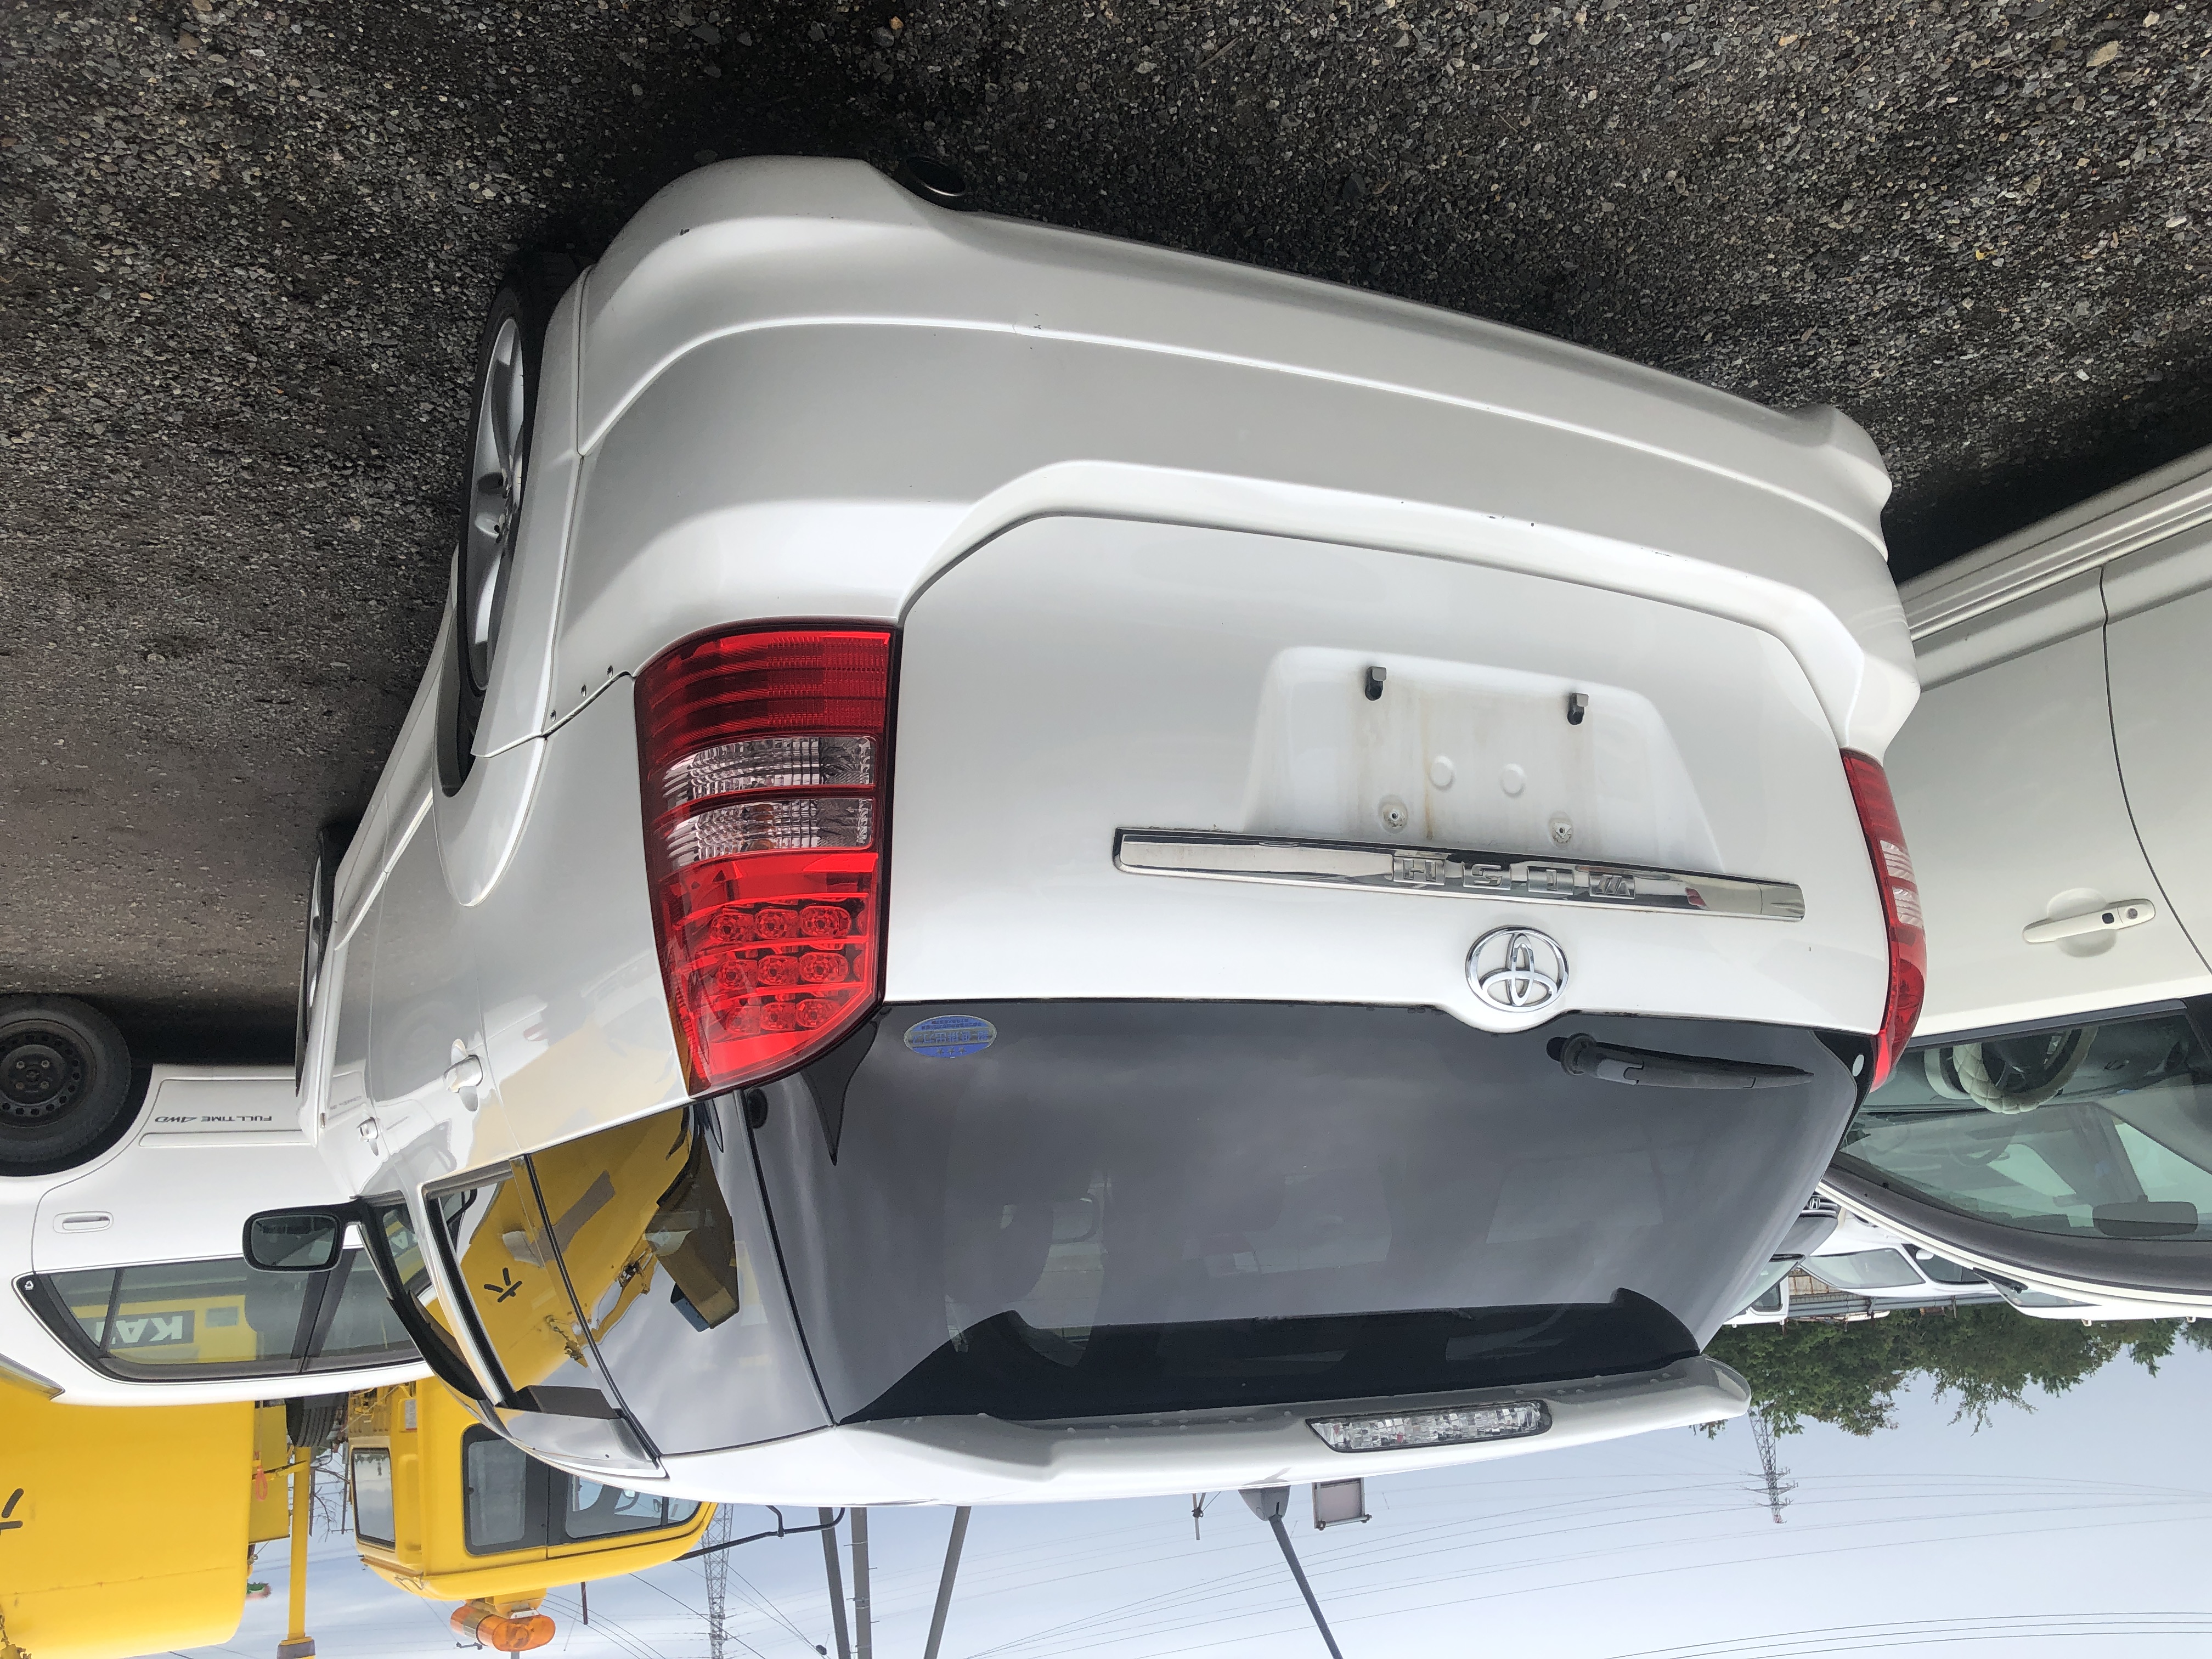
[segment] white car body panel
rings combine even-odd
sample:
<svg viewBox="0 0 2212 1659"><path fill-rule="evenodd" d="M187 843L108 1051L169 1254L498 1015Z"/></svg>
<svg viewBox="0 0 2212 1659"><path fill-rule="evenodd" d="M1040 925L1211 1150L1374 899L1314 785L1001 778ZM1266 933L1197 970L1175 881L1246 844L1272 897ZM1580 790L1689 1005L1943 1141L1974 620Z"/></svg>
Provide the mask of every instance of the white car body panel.
<svg viewBox="0 0 2212 1659"><path fill-rule="evenodd" d="M1336 1453L1307 1425L1310 1415L1354 1416L1407 1408L1406 1401L1346 1401L1326 1407L1259 1407L1164 1424L1021 1425L981 1417L839 1426L746 1449L668 1457L665 1483L624 1477L626 1484L716 1501L836 1505L1026 1504L1152 1496L1395 1474L1499 1460L1662 1430L1728 1421L1748 1410L1749 1389L1729 1367L1699 1357L1650 1376L1537 1385L1466 1400L1545 1400L1553 1418L1549 1430L1531 1437L1397 1452Z"/></svg>
<svg viewBox="0 0 2212 1659"><path fill-rule="evenodd" d="M1879 540L1887 475L1863 433L1829 410L1784 416L1540 337L1423 307L1216 261L926 206L858 164L769 159L703 167L648 203L586 279L578 418L586 480L565 565L550 718L684 634L747 616L830 614L894 618L936 571L1007 525L1044 512L1109 513L1261 529L1504 563L1665 598L1768 627L1798 655L1843 744L1878 757L1911 705L1914 684ZM1512 545L1516 526L1560 531L1534 550Z"/></svg>
<svg viewBox="0 0 2212 1659"><path fill-rule="evenodd" d="M1891 747L1888 772L1920 883L1930 965L1921 1036L2053 1018L2194 993L2208 985L2204 963L2169 910L2143 926L2077 940L2031 944L2022 935L2029 924L2118 900L2158 897L2158 883L2136 838L2119 769L2106 695L2106 661L2096 572L2086 573L1986 613L1936 637L1920 708ZM2032 639L2033 645L1951 674L1992 635L1998 649Z"/></svg>
<svg viewBox="0 0 2212 1659"><path fill-rule="evenodd" d="M9 1285L0 1295L0 1359L56 1387L67 1404L194 1404L337 1392L380 1386L428 1374L420 1364L218 1381L143 1382L112 1378L89 1368L57 1340L25 1303L16 1283L22 1274L238 1256L245 1220L258 1211L342 1201L347 1197L305 1130L289 1067L156 1065L135 1125L117 1146L89 1164L52 1176L0 1179L0 1249L5 1249Z"/></svg>
<svg viewBox="0 0 2212 1659"><path fill-rule="evenodd" d="M1797 665L1770 635L1703 614L1474 564L1188 527L1055 517L1009 530L941 577L908 611L900 672L886 990L893 1001L989 996L1213 998L1434 1005L1483 1030L1522 1030L1577 1006L1870 1030L1880 1019L1888 969L1878 900L1833 738ZM1555 845L1546 825L1566 810L1571 855L1778 878L1804 886L1803 921L1656 914L1423 893L1360 893L1131 875L1109 857L1117 827L1152 827L1371 841L1397 839L1376 814L1385 799L1407 808L1406 840L1542 854ZM1547 929L1575 964L1565 1002L1538 1012L1501 1011L1476 997L1464 970L1469 945L1489 928L1516 923ZM1359 690L1364 663L1389 669L1382 696L1370 702ZM1582 726L1565 720L1565 692L1579 686L1591 700Z"/></svg>
<svg viewBox="0 0 2212 1659"><path fill-rule="evenodd" d="M2082 1014L2212 993L2204 945L2212 941L2212 890L2200 851L2212 793L2201 714L2212 679L2203 643L2212 620L2211 455L2198 455L1906 584L1902 590L1920 659L1923 699L1890 752L1888 772L1919 878L1931 964L1922 1036ZM2028 943L2028 926L2130 900L2148 901L2157 914L2139 926L2051 942Z"/></svg>
<svg viewBox="0 0 2212 1659"><path fill-rule="evenodd" d="M2212 705L2212 526L2199 526L2185 534L2115 560L2103 568L2103 592L2108 613L2106 653L2113 728L2132 821L2175 917L2205 959L2212 962L2212 859L2206 856L2212 815L2212 748L2206 737L2205 713Z"/></svg>

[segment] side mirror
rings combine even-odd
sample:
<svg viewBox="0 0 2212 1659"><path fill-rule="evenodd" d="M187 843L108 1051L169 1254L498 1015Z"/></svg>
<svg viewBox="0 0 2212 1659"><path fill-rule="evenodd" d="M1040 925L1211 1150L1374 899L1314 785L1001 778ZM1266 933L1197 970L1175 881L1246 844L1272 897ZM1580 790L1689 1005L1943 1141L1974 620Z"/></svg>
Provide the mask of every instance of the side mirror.
<svg viewBox="0 0 2212 1659"><path fill-rule="evenodd" d="M335 1267L341 1255L348 1217L328 1209L266 1212L248 1219L244 1230L242 1253L249 1266L264 1272L319 1272Z"/></svg>

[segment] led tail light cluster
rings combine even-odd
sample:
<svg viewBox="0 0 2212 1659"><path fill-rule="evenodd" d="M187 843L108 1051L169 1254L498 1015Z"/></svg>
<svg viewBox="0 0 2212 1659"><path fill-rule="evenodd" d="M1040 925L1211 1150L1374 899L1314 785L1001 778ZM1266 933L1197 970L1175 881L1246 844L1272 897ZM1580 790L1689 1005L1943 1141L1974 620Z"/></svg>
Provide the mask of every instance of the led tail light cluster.
<svg viewBox="0 0 2212 1659"><path fill-rule="evenodd" d="M1924 1001L1926 981L1926 941L1919 892L1894 802L1881 765L1864 756L1845 751L1842 758L1870 856L1887 930L1889 967L1887 1001L1876 1043L1869 1089L1880 1087L1889 1075L1913 1033Z"/></svg>
<svg viewBox="0 0 2212 1659"><path fill-rule="evenodd" d="M692 1091L696 1094L782 1073L834 1041L874 1006L880 981L883 865L891 635L884 629L786 626L696 638L661 655L641 676L637 704L648 868L664 978Z"/></svg>
<svg viewBox="0 0 2212 1659"><path fill-rule="evenodd" d="M1332 1449L1340 1452L1401 1450L1529 1437L1547 1431L1553 1423L1547 1405L1540 1400L1346 1418L1310 1419L1310 1425Z"/></svg>

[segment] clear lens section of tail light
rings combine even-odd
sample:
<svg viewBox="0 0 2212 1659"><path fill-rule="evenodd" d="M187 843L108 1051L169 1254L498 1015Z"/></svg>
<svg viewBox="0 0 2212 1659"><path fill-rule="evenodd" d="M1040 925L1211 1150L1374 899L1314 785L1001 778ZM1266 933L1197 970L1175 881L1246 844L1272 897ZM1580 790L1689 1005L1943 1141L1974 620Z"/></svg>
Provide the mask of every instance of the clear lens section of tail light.
<svg viewBox="0 0 2212 1659"><path fill-rule="evenodd" d="M1846 751L1842 757L1869 854L1883 911L1888 939L1888 987L1869 1089L1879 1088L1887 1079L1912 1035L1924 1003L1927 965L1926 939L1919 891L1894 801L1882 767L1868 757Z"/></svg>
<svg viewBox="0 0 2212 1659"><path fill-rule="evenodd" d="M693 1093L777 1076L802 1063L861 1020L878 1000L885 776L891 635L880 628L782 628L738 630L690 641L658 658L640 678L637 703L647 860L664 980Z"/></svg>
<svg viewBox="0 0 2212 1659"><path fill-rule="evenodd" d="M765 738L720 744L681 757L667 769L665 780L666 807L675 808L715 796L754 790L867 787L874 781L875 742L867 736L817 736Z"/></svg>
<svg viewBox="0 0 2212 1659"><path fill-rule="evenodd" d="M711 807L679 820L668 833L667 844L672 862L682 866L735 854L815 848L865 848L871 844L874 802L867 799L801 797L746 801Z"/></svg>
<svg viewBox="0 0 2212 1659"><path fill-rule="evenodd" d="M1547 1431L1553 1422L1547 1405L1540 1400L1356 1417L1310 1419L1309 1425L1331 1449L1342 1453L1413 1449L1528 1437Z"/></svg>

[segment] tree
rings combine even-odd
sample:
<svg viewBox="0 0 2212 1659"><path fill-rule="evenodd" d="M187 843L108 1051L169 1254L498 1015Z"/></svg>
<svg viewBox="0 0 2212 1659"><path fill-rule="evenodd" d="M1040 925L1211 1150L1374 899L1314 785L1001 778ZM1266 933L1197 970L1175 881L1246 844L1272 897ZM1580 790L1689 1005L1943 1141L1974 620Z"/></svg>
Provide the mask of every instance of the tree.
<svg viewBox="0 0 2212 1659"><path fill-rule="evenodd" d="M1979 1427L2000 1405L2032 1410L2027 1390L2060 1395L2124 1355L2153 1372L2179 1341L2212 1350L2212 1322L2189 1325L2179 1320L2083 1323L2026 1317L2007 1305L1988 1305L1942 1313L1899 1312L1887 1318L1848 1323L1808 1322L1723 1328L1707 1352L1741 1372L1751 1387L1753 1405L1778 1434L1800 1432L1805 1419L1828 1424L1862 1437L1893 1425L1895 1394L1916 1376L1932 1381L1937 1397L1956 1396L1956 1414Z"/></svg>

